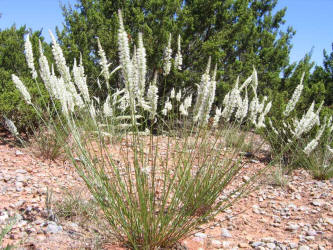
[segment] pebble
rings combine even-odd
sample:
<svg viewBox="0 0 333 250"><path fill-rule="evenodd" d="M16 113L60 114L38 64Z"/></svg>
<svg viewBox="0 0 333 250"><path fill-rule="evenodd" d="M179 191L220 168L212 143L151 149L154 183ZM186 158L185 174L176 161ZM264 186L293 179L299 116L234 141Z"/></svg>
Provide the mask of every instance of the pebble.
<svg viewBox="0 0 333 250"><path fill-rule="evenodd" d="M276 242L276 239L271 237L264 237L266 238L262 238L261 241L265 243L272 243Z"/></svg>
<svg viewBox="0 0 333 250"><path fill-rule="evenodd" d="M230 242L226 241L223 241L222 243L222 247L225 248L229 248L230 246Z"/></svg>
<svg viewBox="0 0 333 250"><path fill-rule="evenodd" d="M309 250L311 249L307 246L305 245L301 245L303 246L298 247L298 250Z"/></svg>
<svg viewBox="0 0 333 250"><path fill-rule="evenodd" d="M289 242L289 246L292 250L293 249L297 248L298 244L296 243L291 242L290 244Z"/></svg>
<svg viewBox="0 0 333 250"><path fill-rule="evenodd" d="M0 224L6 223L5 222L9 217L7 212L0 212L1 216L0 214Z"/></svg>
<svg viewBox="0 0 333 250"><path fill-rule="evenodd" d="M199 238L206 239L207 237L207 235L203 233L199 232L194 235L194 236Z"/></svg>
<svg viewBox="0 0 333 250"><path fill-rule="evenodd" d="M27 171L23 169L19 169L14 172L21 174L26 174L27 172Z"/></svg>
<svg viewBox="0 0 333 250"><path fill-rule="evenodd" d="M286 229L288 231L293 231L291 232L296 231L300 228L299 227L297 224L292 223L288 223Z"/></svg>
<svg viewBox="0 0 333 250"><path fill-rule="evenodd" d="M253 248L261 246L265 245L263 244L265 243L259 241L257 242L253 242L251 245Z"/></svg>
<svg viewBox="0 0 333 250"><path fill-rule="evenodd" d="M19 156L25 154L19 150L16 150L15 153L16 156Z"/></svg>
<svg viewBox="0 0 333 250"><path fill-rule="evenodd" d="M266 247L270 249L275 249L276 245L273 243L268 243L267 242Z"/></svg>
<svg viewBox="0 0 333 250"><path fill-rule="evenodd" d="M309 236L313 236L317 235L317 232L315 230L309 229L311 230L306 231L306 235Z"/></svg>
<svg viewBox="0 0 333 250"><path fill-rule="evenodd" d="M222 246L222 242L218 240L211 240L211 244L213 247L220 248Z"/></svg>
<svg viewBox="0 0 333 250"><path fill-rule="evenodd" d="M331 225L333 225L333 218L329 218L327 217L323 220L325 220L325 222Z"/></svg>
<svg viewBox="0 0 333 250"><path fill-rule="evenodd" d="M315 240L315 236L305 236L305 239L308 241L314 241Z"/></svg>
<svg viewBox="0 0 333 250"><path fill-rule="evenodd" d="M51 221L49 222L48 223L48 227L47 225L46 232L49 233L54 234L59 232L62 231L62 227L57 225L55 222Z"/></svg>
<svg viewBox="0 0 333 250"><path fill-rule="evenodd" d="M319 200L315 200L311 202L311 205L318 207L322 206L322 202L318 201Z"/></svg>
<svg viewBox="0 0 333 250"><path fill-rule="evenodd" d="M240 248L248 248L248 244L244 243L239 243L238 246Z"/></svg>
<svg viewBox="0 0 333 250"><path fill-rule="evenodd" d="M221 236L224 237L231 238L232 236L228 229L224 228L222 228L221 231Z"/></svg>
<svg viewBox="0 0 333 250"><path fill-rule="evenodd" d="M250 177L246 176L245 174L242 178L243 183L244 182L248 182L250 179Z"/></svg>

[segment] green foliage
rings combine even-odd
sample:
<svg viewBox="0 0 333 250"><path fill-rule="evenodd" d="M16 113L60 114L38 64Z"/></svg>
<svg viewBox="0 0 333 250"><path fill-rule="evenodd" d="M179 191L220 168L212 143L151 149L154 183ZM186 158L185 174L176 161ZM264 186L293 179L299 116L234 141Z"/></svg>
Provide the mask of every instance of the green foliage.
<svg viewBox="0 0 333 250"><path fill-rule="evenodd" d="M221 103L224 95L230 88L238 75L247 76L252 72L252 65L258 66L259 79L263 80L258 92L267 92L271 89L277 89L280 83L279 73L288 66L288 57L291 46L290 41L295 32L289 27L286 32L282 32L280 27L284 22L285 9L273 13L277 0L267 0L263 1L251 0L230 0L226 1L206 0L181 1L177 0L161 1L130 1L80 0L74 8L63 6L63 12L66 23L63 31L57 34L70 61L79 56L79 51L81 51L86 72L91 77L88 81L92 89L97 89L94 82L100 73L96 64L97 44L96 37L100 38L102 45L111 64L115 67L119 64L117 56L117 32L118 26L117 13L118 9L122 9L125 21L125 27L129 34L130 42L133 47L139 31L143 32L147 51L149 74L150 78L155 70L160 71L162 67L161 62L163 51L163 46L166 46L169 32L173 35L172 47L175 52L178 33L182 37L183 67L183 73L172 71L168 78L163 80L165 88L160 87L161 92L170 90L170 86L194 88L193 82L198 84L203 66L207 63L208 56L212 56L212 62L218 64L218 72L217 101ZM119 79L113 79L112 87L119 87Z"/></svg>
<svg viewBox="0 0 333 250"><path fill-rule="evenodd" d="M311 81L316 83L316 82L321 84L324 85L326 91L325 94L325 104L328 106L332 106L333 102L333 55L333 51L329 54L328 54L325 49L323 53L324 54L324 58L323 63L324 67L320 66L317 66L314 71L311 77ZM333 49L333 43L332 45L332 51Z"/></svg>
<svg viewBox="0 0 333 250"><path fill-rule="evenodd" d="M11 28L0 31L0 115L4 115L13 121L19 130L22 131L26 130L29 126L27 125L36 125L38 120L37 114L34 109L26 104L13 83L11 78L11 74L20 75L21 79L28 89L31 95L35 98L34 102L38 105L43 105L47 99L48 101L48 95L41 84L37 85L35 81L31 80L31 76L26 61L24 53L24 34L31 33L31 38L34 52L38 52L38 39L44 40L40 35L40 31L32 33L31 31L27 30L25 26L18 28L12 26ZM44 43L46 50L46 54L50 54L50 48ZM34 62L38 62L36 58Z"/></svg>
<svg viewBox="0 0 333 250"><path fill-rule="evenodd" d="M10 232L16 222L16 218L11 218L11 219L7 225L5 227L1 228L0 233L0 248L4 250L9 250L14 248L14 246L12 245L7 245L3 248L1 247L2 245L3 240L6 234Z"/></svg>

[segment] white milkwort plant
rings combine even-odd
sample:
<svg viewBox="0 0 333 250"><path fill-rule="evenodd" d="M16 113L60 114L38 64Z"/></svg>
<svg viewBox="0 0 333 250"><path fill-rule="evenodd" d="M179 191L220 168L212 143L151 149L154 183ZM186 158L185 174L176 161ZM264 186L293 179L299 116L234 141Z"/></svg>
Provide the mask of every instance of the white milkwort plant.
<svg viewBox="0 0 333 250"><path fill-rule="evenodd" d="M177 52L175 57L174 64L176 69L181 70L182 63L183 59L182 61L181 46L181 37L182 36L178 35L177 43L178 49L177 47Z"/></svg>
<svg viewBox="0 0 333 250"><path fill-rule="evenodd" d="M166 48L164 49L163 62L163 75L166 76L170 73L171 67L171 61L172 55L171 42L172 36L170 32L169 34L168 43Z"/></svg>
<svg viewBox="0 0 333 250"><path fill-rule="evenodd" d="M175 90L173 87L170 94L170 99L176 98L175 97Z"/></svg>
<svg viewBox="0 0 333 250"><path fill-rule="evenodd" d="M176 99L179 103L181 101L181 97L182 95L181 88L176 95Z"/></svg>
<svg viewBox="0 0 333 250"><path fill-rule="evenodd" d="M197 90L197 97L193 112L193 119L195 123L198 123L203 125L207 124L209 117L212 105L213 102L215 97L216 83L216 65L212 76L212 78L210 75L211 57L209 57L205 73L202 75L200 85L197 85L198 89Z"/></svg>
<svg viewBox="0 0 333 250"><path fill-rule="evenodd" d="M134 249L156 249L170 247L221 211L230 206L240 195L248 192L252 186L250 182L242 183L222 201L218 200L229 183L241 173L242 163L237 157L239 148L235 148L235 152L222 153L225 149L225 129L212 129L207 125L215 97L217 65L211 75L211 59L208 60L207 67L198 86L195 104L192 112L192 95L180 88L177 92L173 89L164 103L158 103L162 99L158 94L156 74L153 81L145 88L148 82L144 48L141 35L139 35L137 47L131 55L128 38L120 11L119 12L118 46L120 66L114 70L121 68L123 85L113 93L108 90L105 102L89 94L82 62L75 61L71 72L67 66L60 48L53 36L53 53L55 58L57 75L43 58L40 72L51 97L59 100L66 118L62 124L73 140L71 145L65 145L75 167L104 213L114 234L128 246ZM180 125L176 132L172 129L165 132L171 136L155 136L149 131L140 132L143 119L149 125L148 119L155 121L161 117L157 114L167 115L179 105L180 115L176 117L187 121L187 115L194 119L188 119L191 128ZM246 90L252 78L251 77L229 94L229 99L237 96L237 106L246 109L247 95L242 99L239 91ZM117 155L113 150L118 150L109 141L104 139L108 131L122 131L121 150L126 149ZM222 114L221 108L215 109L214 127ZM102 71L109 66L105 56ZM88 132L97 132L97 136L87 136ZM82 108L78 102L78 97L82 98ZM160 142L166 142L166 147L161 147ZM24 89L24 84L17 84L19 88ZM169 65L166 67L163 73L167 73ZM149 118L144 116L149 111ZM172 51L168 50L170 59ZM180 61L179 56L177 60L179 67ZM182 95L185 101L180 102ZM168 128L169 123L163 123ZM162 107L161 111L156 108Z"/></svg>
<svg viewBox="0 0 333 250"><path fill-rule="evenodd" d="M218 124L221 116L222 114L222 109L217 107L215 113L213 124L213 127L217 127Z"/></svg>
<svg viewBox="0 0 333 250"><path fill-rule="evenodd" d="M301 137L301 135L306 133L310 131L315 125L320 125L319 113L321 109L320 106L317 111L318 112L314 112L314 105L315 103L313 102L306 113L303 115L300 121L298 121L296 117L294 120L294 124L293 122L294 129L291 131L292 133L297 139Z"/></svg>
<svg viewBox="0 0 333 250"><path fill-rule="evenodd" d="M80 63L77 67L76 59L74 59L73 70L72 69L74 81L77 87L80 91L81 95L82 95L85 102L86 103L90 103L90 98L87 84L86 79L85 73L84 72L84 68L82 62L82 57L80 54Z"/></svg>
<svg viewBox="0 0 333 250"><path fill-rule="evenodd" d="M264 120L266 115L267 115L270 110L272 106L272 103L270 102L268 102L265 108L260 114L258 120L257 124L256 122L256 127L258 128L262 128L267 126L265 124L265 120Z"/></svg>
<svg viewBox="0 0 333 250"><path fill-rule="evenodd" d="M51 94L55 92L54 87L55 89L54 83L55 82L51 81L51 76L49 64L47 59L43 52L43 49L41 41L39 39L39 50L40 54L39 59L40 73L40 77L41 77L48 92Z"/></svg>
<svg viewBox="0 0 333 250"><path fill-rule="evenodd" d="M165 117L168 113L168 112L172 110L172 104L170 100L168 99L170 98L168 98L165 103L164 107L161 112L162 112L162 113Z"/></svg>
<svg viewBox="0 0 333 250"><path fill-rule="evenodd" d="M144 95L146 82L146 71L147 73L146 64L146 51L143 45L143 40L141 31L138 35L138 47L136 53L136 63L137 63L136 68L138 72L137 73L137 78L138 84L137 82L138 88L138 92L139 98L141 98L142 99Z"/></svg>
<svg viewBox="0 0 333 250"><path fill-rule="evenodd" d="M58 70L61 76L63 83L64 88L65 87L66 91L71 93L67 95L67 98L71 98L70 103L74 103L70 107L76 106L83 109L84 103L80 95L78 94L74 84L71 78L69 67L67 66L65 58L64 58L62 50L60 46L56 41L56 40L51 31L49 31L52 41L52 51L56 64ZM73 111L73 108L71 108L70 111Z"/></svg>
<svg viewBox="0 0 333 250"><path fill-rule="evenodd" d="M223 105L225 106L222 112L222 117L225 118L226 121L229 121L231 118L234 111L235 110L238 108L242 108L243 104L243 102L240 94L239 85L239 77L237 77L236 82L234 87L225 97L223 101Z"/></svg>
<svg viewBox="0 0 333 250"><path fill-rule="evenodd" d="M102 68L102 72L101 73L103 76L106 82L107 89L109 89L110 88L109 83L110 76L109 72L109 68L110 64L108 62L106 58L105 52L102 47L100 41L98 37L97 36L98 53L98 54L100 58L99 63Z"/></svg>
<svg viewBox="0 0 333 250"><path fill-rule="evenodd" d="M123 20L121 11L119 9L118 15L119 19L118 40L118 46L120 63L122 67L122 71L125 82L125 88L128 94L129 100L132 107L131 108L133 111L135 108L135 91L137 90L137 86L133 85L135 84L133 74L134 76L134 69L130 55L129 43L127 34L124 28Z"/></svg>
<svg viewBox="0 0 333 250"><path fill-rule="evenodd" d="M183 104L182 102L179 108L179 112L180 110L181 115L186 116L188 116L188 109L191 107L192 103L192 94L188 96L187 96L184 101Z"/></svg>
<svg viewBox="0 0 333 250"><path fill-rule="evenodd" d="M246 116L247 116L248 110L248 104L249 106L248 100L248 96L247 87L245 90L245 96L243 100L242 99L242 104L240 105L239 106L236 113L235 118L239 120L241 123Z"/></svg>
<svg viewBox="0 0 333 250"><path fill-rule="evenodd" d="M12 74L12 80L14 83L16 87L21 93L24 99L27 103L28 104L32 104L31 99L30 93L28 91L26 87L20 79L14 74Z"/></svg>
<svg viewBox="0 0 333 250"><path fill-rule="evenodd" d="M110 95L108 95L103 106L103 112L105 117L111 117L113 116L113 112L112 108L110 104Z"/></svg>
<svg viewBox="0 0 333 250"><path fill-rule="evenodd" d="M12 135L17 136L19 135L17 128L14 123L14 122L9 119L5 116L4 115L5 125L6 127Z"/></svg>
<svg viewBox="0 0 333 250"><path fill-rule="evenodd" d="M37 73L34 65L34 61L32 47L32 43L31 45L29 34L28 34L25 41L24 45L25 49L25 54L27 63L30 70L31 70L32 78L35 79L37 78Z"/></svg>
<svg viewBox="0 0 333 250"><path fill-rule="evenodd" d="M327 125L326 120L326 116L324 122L318 131L314 139L309 142L303 150L306 155L310 155L310 153L318 146L321 136L322 138L323 133L326 128Z"/></svg>
<svg viewBox="0 0 333 250"><path fill-rule="evenodd" d="M295 107L298 102L301 95L302 91L304 87L303 82L305 74L303 71L303 73L299 84L294 91L292 97L289 101L283 113L284 116L288 116L292 110L294 110Z"/></svg>
<svg viewBox="0 0 333 250"><path fill-rule="evenodd" d="M147 97L150 108L149 107L150 114L150 118L153 119L155 118L157 112L158 100L158 95L157 78L157 72L155 72L154 80L152 82L149 86L147 93Z"/></svg>

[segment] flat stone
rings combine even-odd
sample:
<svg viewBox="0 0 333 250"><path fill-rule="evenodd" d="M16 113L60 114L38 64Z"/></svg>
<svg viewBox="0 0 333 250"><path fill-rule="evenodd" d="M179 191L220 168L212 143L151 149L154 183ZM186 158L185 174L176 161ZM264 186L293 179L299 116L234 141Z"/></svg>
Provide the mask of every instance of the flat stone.
<svg viewBox="0 0 333 250"><path fill-rule="evenodd" d="M50 223L49 221L47 228L46 227L46 232L53 234L57 233L62 231L62 227L57 225L56 223L51 221Z"/></svg>
<svg viewBox="0 0 333 250"><path fill-rule="evenodd" d="M19 156L25 154L19 150L16 150L15 153L16 156Z"/></svg>
<svg viewBox="0 0 333 250"><path fill-rule="evenodd" d="M306 235L309 236L313 236L317 235L317 232L315 230L309 229L311 230L306 231Z"/></svg>
<svg viewBox="0 0 333 250"><path fill-rule="evenodd" d="M313 200L311 203L311 205L318 207L322 206L324 204L322 202L317 200Z"/></svg>
<svg viewBox="0 0 333 250"><path fill-rule="evenodd" d="M218 240L211 240L211 244L213 247L220 248L222 246L222 242Z"/></svg>
<svg viewBox="0 0 333 250"><path fill-rule="evenodd" d="M2 212L0 216L0 224L6 223L5 222L9 217L7 212Z"/></svg>
<svg viewBox="0 0 333 250"><path fill-rule="evenodd" d="M250 246L246 243L239 243L238 246L240 248L247 248Z"/></svg>
<svg viewBox="0 0 333 250"><path fill-rule="evenodd" d="M331 225L333 225L333 218L326 217L324 220L325 222Z"/></svg>
<svg viewBox="0 0 333 250"><path fill-rule="evenodd" d="M297 231L299 228L300 227L296 224L290 223L289 222L286 228L287 231Z"/></svg>
<svg viewBox="0 0 333 250"><path fill-rule="evenodd" d="M228 229L224 228L221 228L221 236L224 237L231 238L232 236Z"/></svg>
<svg viewBox="0 0 333 250"><path fill-rule="evenodd" d="M273 249L277 246L273 243L268 243L266 244L267 248L272 249Z"/></svg>
<svg viewBox="0 0 333 250"><path fill-rule="evenodd" d="M293 249L297 248L298 244L296 243L291 242L290 244L289 242L289 246L292 250Z"/></svg>
<svg viewBox="0 0 333 250"><path fill-rule="evenodd" d="M314 241L315 240L315 236L305 236L305 239L308 241Z"/></svg>
<svg viewBox="0 0 333 250"><path fill-rule="evenodd" d="M249 177L245 175L245 176L242 177L242 181L244 182L248 182L250 179L250 177Z"/></svg>
<svg viewBox="0 0 333 250"><path fill-rule="evenodd" d="M229 248L230 246L230 242L226 241L223 241L222 243L222 247L225 248Z"/></svg>
<svg viewBox="0 0 333 250"><path fill-rule="evenodd" d="M311 249L307 246L305 245L301 245L303 246L298 247L298 250L309 250Z"/></svg>
<svg viewBox="0 0 333 250"><path fill-rule="evenodd" d="M207 238L207 234L205 234L203 233L199 232L194 235L194 236L199 238L206 239Z"/></svg>
<svg viewBox="0 0 333 250"><path fill-rule="evenodd" d="M265 243L273 243L277 240L275 238L271 237L264 237L266 238L262 238L261 241Z"/></svg>
<svg viewBox="0 0 333 250"><path fill-rule="evenodd" d="M261 246L265 245L263 244L265 243L258 241L260 242L253 242L251 245L253 248Z"/></svg>

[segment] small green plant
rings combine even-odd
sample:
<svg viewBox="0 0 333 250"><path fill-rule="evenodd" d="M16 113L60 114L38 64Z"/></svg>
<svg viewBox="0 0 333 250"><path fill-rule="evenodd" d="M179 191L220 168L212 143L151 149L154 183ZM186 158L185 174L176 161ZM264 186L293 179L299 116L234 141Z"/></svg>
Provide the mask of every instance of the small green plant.
<svg viewBox="0 0 333 250"><path fill-rule="evenodd" d="M267 178L269 184L275 186L284 187L288 184L288 180L287 173L286 169L279 164L279 165L272 167L268 172Z"/></svg>
<svg viewBox="0 0 333 250"><path fill-rule="evenodd" d="M1 229L0 234L0 246L1 248L2 244L4 238L6 234L10 232L16 222L16 218L11 218L9 222L6 226ZM7 245L4 247L0 249L6 250L9 250L14 248L14 246L12 245Z"/></svg>
<svg viewBox="0 0 333 250"><path fill-rule="evenodd" d="M67 220L77 221L83 224L97 220L97 217L101 215L98 210L98 204L92 199L85 199L79 190L78 192L70 192L72 193L67 192L63 198L59 201L57 203L55 207L55 213L59 218L63 218Z"/></svg>
<svg viewBox="0 0 333 250"><path fill-rule="evenodd" d="M32 140L33 144L36 149L35 153L40 157L44 159L55 160L64 154L63 146L66 140L66 136L63 130L58 128L57 130L55 127L57 125L52 125L44 126L40 125L36 131L34 128L34 131Z"/></svg>

